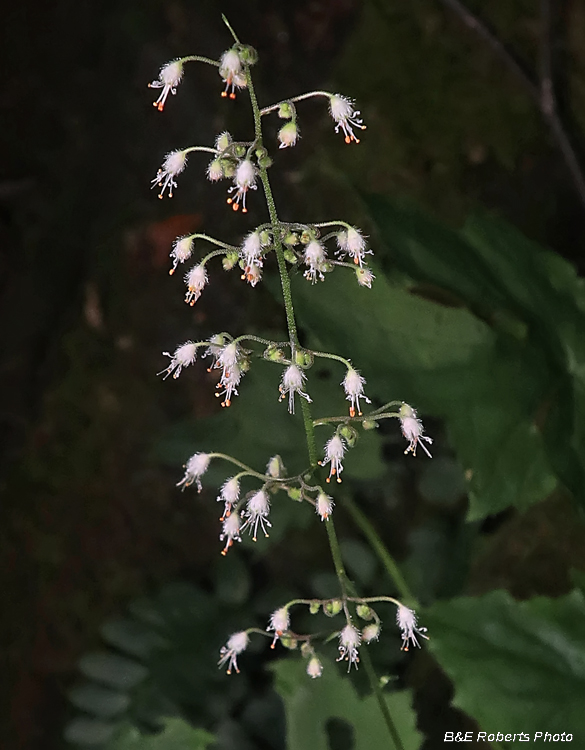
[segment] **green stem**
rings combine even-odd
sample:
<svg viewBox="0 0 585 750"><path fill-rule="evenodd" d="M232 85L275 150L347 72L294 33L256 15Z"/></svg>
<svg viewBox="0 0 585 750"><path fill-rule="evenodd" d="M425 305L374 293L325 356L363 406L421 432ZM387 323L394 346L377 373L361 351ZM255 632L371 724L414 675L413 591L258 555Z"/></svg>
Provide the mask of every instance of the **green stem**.
<svg viewBox="0 0 585 750"><path fill-rule="evenodd" d="M405 750L396 726L393 720L382 690L379 681L372 663L370 655L367 649L362 649L361 660L363 663L371 686L373 690L381 712L384 718L388 731L395 746L396 750Z"/></svg>
<svg viewBox="0 0 585 750"><path fill-rule="evenodd" d="M345 495L343 502L356 524L362 531L390 577L398 590L401 598L416 607L419 606L403 576L396 562L385 546L371 523L367 517L356 504L351 497Z"/></svg>
<svg viewBox="0 0 585 750"><path fill-rule="evenodd" d="M293 360L295 351L299 344L290 283L280 235L280 225L266 167L260 167L260 176L267 202L282 289ZM371 686L377 697L384 720L397 750L404 750L383 695L368 653L365 657L366 669ZM330 517L326 523L327 534L336 572L343 595L355 592L344 568L340 549L332 519ZM317 456L312 418L309 405L303 398L302 401L303 420L311 466L315 467L317 463ZM246 66L246 79L253 111L256 145L262 146L261 115L249 69ZM234 37L238 41L236 35L223 17Z"/></svg>

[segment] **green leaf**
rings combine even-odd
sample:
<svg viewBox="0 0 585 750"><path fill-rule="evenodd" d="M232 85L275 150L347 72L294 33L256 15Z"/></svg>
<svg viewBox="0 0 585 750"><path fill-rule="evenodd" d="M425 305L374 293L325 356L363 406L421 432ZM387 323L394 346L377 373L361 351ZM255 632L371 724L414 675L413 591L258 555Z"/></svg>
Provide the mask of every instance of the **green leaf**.
<svg viewBox="0 0 585 750"><path fill-rule="evenodd" d="M454 704L473 716L486 731L497 730L504 733L546 731L553 733L571 732L577 736L585 736L585 715L582 708L585 695L585 600L580 590L558 599L538 598L523 602L515 602L505 591L495 591L478 599L465 597L436 603L425 611L424 618L430 637L428 645L455 686Z"/></svg>
<svg viewBox="0 0 585 750"><path fill-rule="evenodd" d="M109 744L106 750L206 750L215 740L214 736L204 730L193 727L181 719L175 718L169 718L164 721L164 728L160 733L153 735L142 734L136 727L126 727L113 742Z"/></svg>
<svg viewBox="0 0 585 750"><path fill-rule="evenodd" d="M116 729L116 725L107 723L100 720L83 717L77 717L67 724L64 731L64 737L67 742L83 747L102 747L105 743L111 739Z"/></svg>
<svg viewBox="0 0 585 750"><path fill-rule="evenodd" d="M327 726L331 719L338 719L353 726L353 750L370 750L374 748L392 748L391 740L375 697L360 698L348 677L340 677L334 664L325 663L322 676L313 680L306 675L306 663L291 658L273 663L271 667L275 674L275 688L284 701L287 723L287 750L329 750L327 735ZM385 693L385 699L405 750L416 750L420 747L422 738L416 728L416 717L411 706L411 694L407 691Z"/></svg>
<svg viewBox="0 0 585 750"><path fill-rule="evenodd" d="M148 675L148 670L141 664L121 656L106 651L87 654L82 657L79 663L80 671L88 678L120 690L129 690L137 686Z"/></svg>
<svg viewBox="0 0 585 750"><path fill-rule="evenodd" d="M130 703L130 697L125 693L110 690L90 682L72 688L69 693L69 698L72 704L83 711L101 718L108 718L113 717L125 711L128 707Z"/></svg>
<svg viewBox="0 0 585 750"><path fill-rule="evenodd" d="M351 359L367 379L367 394L375 396L382 402L394 399L408 401L423 415L430 414L446 419L450 437L462 467L468 471L470 500L469 519L478 519L513 505L523 509L549 494L556 482L547 460L542 437L534 425L534 416L548 382L548 373L541 352L502 345L493 331L465 309L445 308L391 284L379 269L372 290L359 288L352 274L343 275L341 268L321 285L313 287L296 278L294 287L301 323L312 332L315 345L347 356L347 341L351 341ZM336 314L340 298L350 314L341 320ZM349 468L352 454L349 450L346 461Z"/></svg>

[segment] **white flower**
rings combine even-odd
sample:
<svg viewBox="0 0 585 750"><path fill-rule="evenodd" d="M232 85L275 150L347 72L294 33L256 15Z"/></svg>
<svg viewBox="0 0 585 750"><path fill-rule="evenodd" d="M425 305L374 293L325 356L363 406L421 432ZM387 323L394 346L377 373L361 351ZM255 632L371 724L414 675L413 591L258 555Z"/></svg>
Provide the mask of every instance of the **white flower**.
<svg viewBox="0 0 585 750"><path fill-rule="evenodd" d="M371 623L364 627L362 631L362 638L366 643L370 643L371 641L376 640L377 642L381 629L379 623Z"/></svg>
<svg viewBox="0 0 585 750"><path fill-rule="evenodd" d="M170 256L173 260L173 266L169 272L170 275L173 275L179 263L182 263L189 259L193 251L194 241L192 236L184 236L176 239L171 250Z"/></svg>
<svg viewBox="0 0 585 750"><path fill-rule="evenodd" d="M158 170L157 175L152 181L152 189L156 186L162 186L158 197L162 199L165 191L168 187L169 198L173 196L173 188L178 187L174 177L184 170L187 162L187 154L182 150L176 150L170 152L165 158L162 167Z"/></svg>
<svg viewBox="0 0 585 750"><path fill-rule="evenodd" d="M356 270L356 274L357 280L359 285L364 286L371 289L372 282L375 278L374 274L372 273L370 269L358 267Z"/></svg>
<svg viewBox="0 0 585 750"><path fill-rule="evenodd" d="M220 491L220 494L217 499L218 502L224 502L224 508L222 516L219 520L223 522L232 513L232 508L238 501L240 493L240 486L239 481L235 476L225 481Z"/></svg>
<svg viewBox="0 0 585 750"><path fill-rule="evenodd" d="M246 520L241 530L249 528L249 532L253 535L253 541L257 542L257 534L259 524L266 538L270 535L266 532L266 527L270 528L271 524L268 520L268 515L270 511L270 505L268 495L265 490L258 490L250 499L247 504L246 510L243 514Z"/></svg>
<svg viewBox="0 0 585 750"><path fill-rule="evenodd" d="M262 276L262 271L260 265L252 265L247 267L241 277L242 280L246 280L253 288L261 280Z"/></svg>
<svg viewBox="0 0 585 750"><path fill-rule="evenodd" d="M228 407L231 405L232 395L238 395L237 388L241 380L242 375L242 371L239 365L235 364L229 370L224 369L220 378L220 381L216 387L219 389L224 389L224 393L220 392L216 393L216 397L223 397L222 407Z"/></svg>
<svg viewBox="0 0 585 750"><path fill-rule="evenodd" d="M320 517L322 521L326 520L331 516L334 503L331 497L322 492L320 492L317 498L316 503L316 512Z"/></svg>
<svg viewBox="0 0 585 750"><path fill-rule="evenodd" d="M223 54L220 60L219 73L226 85L225 89L220 96L227 97L230 88L229 98L235 99L235 93L234 88L245 88L247 84L245 75L242 66L241 60L236 50L230 49Z"/></svg>
<svg viewBox="0 0 585 750"><path fill-rule="evenodd" d="M343 258L346 254L351 257L356 265L362 266L365 254L373 254L372 250L366 250L366 245L365 240L360 231L352 226L347 229L338 233L337 237L338 251L335 253Z"/></svg>
<svg viewBox="0 0 585 750"><path fill-rule="evenodd" d="M236 192L235 198L228 197L227 203L231 205L234 211L238 210L241 202L243 214L247 212L246 203L246 196L249 189L257 189L256 180L256 170L250 159L245 159L240 162L237 168L234 180L235 185L228 190L228 193Z"/></svg>
<svg viewBox="0 0 585 750"><path fill-rule="evenodd" d="M263 250L259 231L253 231L248 234L244 240L240 253L241 257L245 262L247 271L251 266L256 265L261 267L263 263L262 254Z"/></svg>
<svg viewBox="0 0 585 750"><path fill-rule="evenodd" d="M321 676L323 669L322 664L319 659L314 655L308 662L306 671L309 676L314 679Z"/></svg>
<svg viewBox="0 0 585 750"><path fill-rule="evenodd" d="M188 290L185 296L185 302L193 306L199 298L208 280L207 272L204 265L200 264L190 269L190 271L184 276Z"/></svg>
<svg viewBox="0 0 585 750"><path fill-rule="evenodd" d="M399 410L399 414L403 436L410 442L404 453L412 452L415 457L417 445L420 445L428 456L432 457L429 451L422 441L426 441L432 445L433 439L423 434L423 428L422 421L417 418L417 414L415 410L404 402Z"/></svg>
<svg viewBox="0 0 585 750"><path fill-rule="evenodd" d="M342 383L346 394L346 400L351 402L349 413L352 418L356 416L356 409L359 416L362 416L360 405L360 398L362 398L368 403L372 402L364 395L363 386L366 381L355 369L349 368Z"/></svg>
<svg viewBox="0 0 585 750"><path fill-rule="evenodd" d="M290 364L284 372L281 383L279 386L280 395L279 400L283 400L288 392L289 400L288 409L289 413L294 414L294 395L297 393L311 404L312 401L308 394L302 390L303 384L306 379L306 377L300 368L294 364Z"/></svg>
<svg viewBox="0 0 585 750"><path fill-rule="evenodd" d="M183 73L183 64L179 59L166 64L161 68L158 79L149 84L149 88L161 88L163 89L159 97L153 104L158 110L162 112L169 93L176 95L176 86L180 83Z"/></svg>
<svg viewBox="0 0 585 750"><path fill-rule="evenodd" d="M227 674L229 675L234 670L239 673L237 662L237 656L243 652L247 648L249 641L249 637L245 630L232 635L228 640L226 645L221 647L220 652L220 659L217 666L222 667L227 663Z"/></svg>
<svg viewBox="0 0 585 750"><path fill-rule="evenodd" d="M221 160L216 158L212 160L208 166L207 171L207 175L208 179L212 182L216 182L220 180L224 177L223 168L221 162Z"/></svg>
<svg viewBox="0 0 585 750"><path fill-rule="evenodd" d="M409 643L420 648L420 645L417 639L417 635L428 640L429 638L426 634L427 628L417 626L417 619L414 611L400 604L397 610L397 616L396 620L398 626L402 632L402 643L401 650L409 651Z"/></svg>
<svg viewBox="0 0 585 750"><path fill-rule="evenodd" d="M348 623L339 635L339 639L340 643L338 649L340 654L337 661L348 660L348 673L353 663L357 667L359 661L358 648L361 642L360 632L354 627Z"/></svg>
<svg viewBox="0 0 585 750"><path fill-rule="evenodd" d="M164 374L164 380L172 373L174 380L178 378L183 368L188 366L195 362L197 354L197 345L191 341L187 341L176 349L173 355L167 352L163 352L163 355L171 358L171 362L167 368L159 373L159 375Z"/></svg>
<svg viewBox="0 0 585 750"><path fill-rule="evenodd" d="M207 471L211 458L207 453L196 453L190 457L185 466L185 474L182 480L176 485L185 488L196 482L199 493L202 489L200 477Z"/></svg>
<svg viewBox="0 0 585 750"><path fill-rule="evenodd" d="M226 540L226 544L221 553L224 557L226 555L228 550L232 545L234 541L241 542L240 531L241 533L241 521L239 511L233 511L229 516L225 518L220 536L220 541Z"/></svg>
<svg viewBox="0 0 585 750"><path fill-rule="evenodd" d="M345 452L345 446L341 437L336 434L326 443L325 450L325 460L318 463L323 466L328 463L331 463L330 474L326 481L329 482L332 477L337 475L337 482L341 483L340 475L343 470L342 460Z"/></svg>
<svg viewBox="0 0 585 750"><path fill-rule="evenodd" d="M298 128L295 122L290 121L281 127L278 133L278 139L280 142L280 149L294 146L300 136L299 135Z"/></svg>
<svg viewBox="0 0 585 750"><path fill-rule="evenodd" d="M267 626L267 631L273 630L275 634L271 648L274 648L277 640L281 636L289 629L290 621L288 610L286 607L283 607L272 613L268 627Z"/></svg>
<svg viewBox="0 0 585 750"><path fill-rule="evenodd" d="M360 112L354 109L354 103L350 99L340 95L334 95L330 97L330 114L336 123L335 130L337 133L342 128L345 138L345 142L349 144L352 140L359 144L359 139L354 135L353 128L365 130L366 126L363 125L363 121L359 118Z"/></svg>
<svg viewBox="0 0 585 750"><path fill-rule="evenodd" d="M324 279L323 268L326 258L326 254L322 244L313 239L307 246L304 253L304 262L309 268L304 272L304 277L314 283L316 283L318 275L322 282Z"/></svg>

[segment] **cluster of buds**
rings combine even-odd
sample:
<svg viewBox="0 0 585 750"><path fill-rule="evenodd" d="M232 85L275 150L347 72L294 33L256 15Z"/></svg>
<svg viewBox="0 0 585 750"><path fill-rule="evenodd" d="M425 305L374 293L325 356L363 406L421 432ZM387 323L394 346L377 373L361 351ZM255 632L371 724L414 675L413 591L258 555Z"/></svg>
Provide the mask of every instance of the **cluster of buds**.
<svg viewBox="0 0 585 750"><path fill-rule="evenodd" d="M273 634L272 649L279 640L288 650L295 650L300 646L300 652L306 662L306 674L313 679L320 677L323 671L323 664L315 650L315 641L320 640L327 641L336 636L338 640L338 654L337 661L347 661L349 673L352 666L357 669L359 665L359 650L361 646L378 640L383 622L371 605L374 602L388 602L396 606L396 623L400 631L402 640L401 650L408 651L411 645L420 648L419 638L428 639L426 628L418 626L415 611L391 597L375 597L364 599L348 597L344 599L320 600L294 600L273 612L265 631L254 628L233 634L220 650L219 668L227 666L227 673L238 672L237 658L248 646L250 633ZM317 636L301 634L291 631L290 609L294 604L308 604L310 614L315 615L322 611L328 618L343 615L346 623L342 629ZM355 620L350 616L348 607L351 603L355 606L356 618L368 623L359 627L354 624Z"/></svg>

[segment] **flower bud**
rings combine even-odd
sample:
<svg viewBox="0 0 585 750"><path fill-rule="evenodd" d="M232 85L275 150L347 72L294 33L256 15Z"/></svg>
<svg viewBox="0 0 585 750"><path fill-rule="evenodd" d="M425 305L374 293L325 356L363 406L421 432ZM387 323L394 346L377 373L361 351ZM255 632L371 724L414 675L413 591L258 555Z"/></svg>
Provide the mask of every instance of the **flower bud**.
<svg viewBox="0 0 585 750"><path fill-rule="evenodd" d="M288 488L287 493L289 498L295 501L300 502L302 499L302 493L300 488Z"/></svg>
<svg viewBox="0 0 585 750"><path fill-rule="evenodd" d="M309 228L305 228L302 232L300 236L300 240L302 244L308 244L315 239L316 235L314 230Z"/></svg>
<svg viewBox="0 0 585 750"><path fill-rule="evenodd" d="M356 443L359 436L357 431L350 425L342 425L339 429L339 433L342 438L345 439L349 447L354 447Z"/></svg>
<svg viewBox="0 0 585 750"><path fill-rule="evenodd" d="M247 65L251 66L257 63L258 58L258 54L256 50L252 46L248 45L241 45L239 48L239 55L242 62Z"/></svg>
<svg viewBox="0 0 585 750"><path fill-rule="evenodd" d="M235 176L237 169L237 165L230 159L222 159L220 160L222 168L224 177L228 178L232 178Z"/></svg>
<svg viewBox="0 0 585 750"><path fill-rule="evenodd" d="M370 430L377 429L379 425L377 424L379 423L374 420L366 419L362 421L362 425L363 429L367 431Z"/></svg>
<svg viewBox="0 0 585 750"><path fill-rule="evenodd" d="M245 146L241 144L237 144L234 149L234 152L237 157L241 158L245 156L246 152L246 150Z"/></svg>
<svg viewBox="0 0 585 750"><path fill-rule="evenodd" d="M307 665L307 673L310 677L314 679L321 676L323 668L321 663L317 656L313 656L309 661Z"/></svg>
<svg viewBox="0 0 585 750"><path fill-rule="evenodd" d="M264 247L270 244L271 240L271 236L270 232L266 230L262 230L260 233L260 242L263 247Z"/></svg>
<svg viewBox="0 0 585 750"><path fill-rule="evenodd" d="M283 351L279 348L273 344L270 344L263 353L263 357L269 361L280 362L284 360L285 356Z"/></svg>
<svg viewBox="0 0 585 750"><path fill-rule="evenodd" d="M278 139L280 143L279 149L294 146L299 138L299 134L297 126L294 121L289 121L278 131Z"/></svg>
<svg viewBox="0 0 585 750"><path fill-rule="evenodd" d="M280 638L281 644L286 648L290 650L295 650L298 645L297 639L289 636L284 636Z"/></svg>
<svg viewBox="0 0 585 750"><path fill-rule="evenodd" d="M291 119L295 112L295 108L292 102L288 101L281 103L278 110L278 117L282 119Z"/></svg>
<svg viewBox="0 0 585 750"><path fill-rule="evenodd" d="M313 354L307 350L301 349L295 350L295 363L301 367L309 367L313 365L314 359Z"/></svg>
<svg viewBox="0 0 585 750"><path fill-rule="evenodd" d="M223 268L227 271L232 270L238 261L240 255L236 252L228 252L222 260L222 264Z"/></svg>
<svg viewBox="0 0 585 750"><path fill-rule="evenodd" d="M364 627L362 631L362 639L367 643L368 643L374 640L378 640L379 635L381 629L379 623L372 623Z"/></svg>
<svg viewBox="0 0 585 750"><path fill-rule="evenodd" d="M296 246L300 242L297 234L293 232L290 232L284 236L283 243L286 245L292 247Z"/></svg>
<svg viewBox="0 0 585 750"><path fill-rule="evenodd" d="M266 157L263 157L258 160L259 166L263 168L268 169L272 166L273 162L273 160L268 156L264 156Z"/></svg>
<svg viewBox="0 0 585 750"><path fill-rule="evenodd" d="M225 131L217 136L215 144L216 148L220 153L226 150L232 142L232 138L229 132Z"/></svg>
<svg viewBox="0 0 585 750"><path fill-rule="evenodd" d="M318 613L320 610L321 606L320 602L316 601L312 601L310 605L309 610L310 614L314 615Z"/></svg>
<svg viewBox="0 0 585 750"><path fill-rule="evenodd" d="M210 181L214 182L218 181L224 177L224 173L222 165L221 160L217 158L210 162L207 171L207 176Z"/></svg>
<svg viewBox="0 0 585 750"><path fill-rule="evenodd" d="M343 605L341 600L335 600L327 602L323 605L323 611L327 616L332 617L337 615L343 609Z"/></svg>
<svg viewBox="0 0 585 750"><path fill-rule="evenodd" d="M283 254L286 261L292 264L296 264L298 261L298 259L296 255L293 250L287 249L285 249Z"/></svg>
<svg viewBox="0 0 585 750"><path fill-rule="evenodd" d="M373 615L372 609L368 606L364 604L361 604L357 606L356 610L358 617L367 621L372 619Z"/></svg>
<svg viewBox="0 0 585 750"><path fill-rule="evenodd" d="M286 469L284 465L283 461L280 455L277 454L268 461L266 472L270 477L275 478L280 478L284 477L286 473Z"/></svg>

